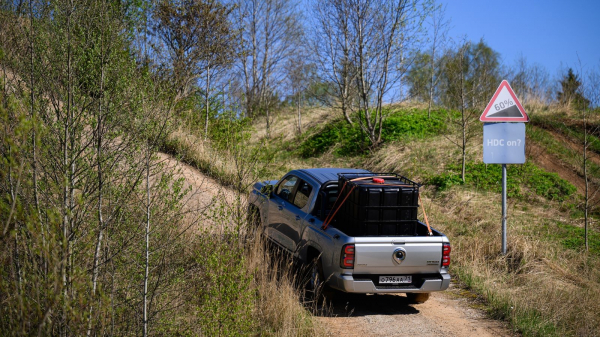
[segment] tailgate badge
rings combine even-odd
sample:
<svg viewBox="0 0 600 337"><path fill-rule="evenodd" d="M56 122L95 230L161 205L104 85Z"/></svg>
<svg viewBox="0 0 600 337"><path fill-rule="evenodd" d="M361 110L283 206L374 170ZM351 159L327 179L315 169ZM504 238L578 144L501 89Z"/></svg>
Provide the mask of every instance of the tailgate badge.
<svg viewBox="0 0 600 337"><path fill-rule="evenodd" d="M392 259L396 264L400 264L406 257L406 250L403 248L398 248L396 249L395 249L392 255Z"/></svg>

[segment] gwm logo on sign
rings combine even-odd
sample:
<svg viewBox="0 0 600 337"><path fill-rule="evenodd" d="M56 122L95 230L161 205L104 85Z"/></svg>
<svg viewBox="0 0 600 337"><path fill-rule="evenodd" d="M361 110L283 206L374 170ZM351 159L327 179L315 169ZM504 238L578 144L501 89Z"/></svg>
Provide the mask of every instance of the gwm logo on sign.
<svg viewBox="0 0 600 337"><path fill-rule="evenodd" d="M479 121L486 122L528 122L529 118L516 96L514 92L507 81L503 80L481 116Z"/></svg>

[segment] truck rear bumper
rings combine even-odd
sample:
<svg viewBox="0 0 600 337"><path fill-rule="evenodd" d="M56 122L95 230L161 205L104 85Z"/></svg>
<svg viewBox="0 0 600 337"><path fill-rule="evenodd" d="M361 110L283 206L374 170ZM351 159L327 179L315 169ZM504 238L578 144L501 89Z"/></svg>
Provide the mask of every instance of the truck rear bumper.
<svg viewBox="0 0 600 337"><path fill-rule="evenodd" d="M376 281L377 276L370 277L363 275L359 275L337 274L332 276L329 283L330 286L342 291L352 293L410 293L414 292L417 293L441 291L445 290L449 287L451 278L449 274L426 275L420 278L419 281L408 285L378 285Z"/></svg>

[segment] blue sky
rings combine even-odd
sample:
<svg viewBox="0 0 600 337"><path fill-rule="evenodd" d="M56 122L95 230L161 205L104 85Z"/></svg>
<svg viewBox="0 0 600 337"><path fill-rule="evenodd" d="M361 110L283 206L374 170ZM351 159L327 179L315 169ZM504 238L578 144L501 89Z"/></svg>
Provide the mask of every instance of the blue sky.
<svg viewBox="0 0 600 337"><path fill-rule="evenodd" d="M584 69L600 68L600 0L506 0L502 1L480 0L436 0L440 3L446 5L446 17L451 19L449 37L459 39L466 36L468 40L477 41L482 37L490 47L499 52L505 64L512 65L519 56L523 55L530 64L537 63L543 65L551 76L556 76L559 70L570 67L579 68L578 56Z"/></svg>

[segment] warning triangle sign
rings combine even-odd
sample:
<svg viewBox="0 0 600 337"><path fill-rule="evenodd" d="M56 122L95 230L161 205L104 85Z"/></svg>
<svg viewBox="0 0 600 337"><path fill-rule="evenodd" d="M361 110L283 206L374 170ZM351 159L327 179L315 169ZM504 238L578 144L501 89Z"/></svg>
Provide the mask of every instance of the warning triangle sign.
<svg viewBox="0 0 600 337"><path fill-rule="evenodd" d="M516 96L514 92L507 81L503 80L481 116L479 121L486 122L528 122L529 118Z"/></svg>

